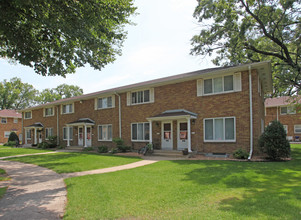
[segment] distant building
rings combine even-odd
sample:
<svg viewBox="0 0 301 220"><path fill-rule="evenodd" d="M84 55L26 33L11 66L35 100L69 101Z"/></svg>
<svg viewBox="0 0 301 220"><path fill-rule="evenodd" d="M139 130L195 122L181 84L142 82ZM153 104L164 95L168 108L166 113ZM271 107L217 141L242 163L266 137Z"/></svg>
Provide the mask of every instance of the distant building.
<svg viewBox="0 0 301 220"><path fill-rule="evenodd" d="M21 131L22 127L22 114L18 113L16 110L4 109L5 110L0 110L0 143L6 143L11 132L16 132L19 136L20 142L22 139Z"/></svg>

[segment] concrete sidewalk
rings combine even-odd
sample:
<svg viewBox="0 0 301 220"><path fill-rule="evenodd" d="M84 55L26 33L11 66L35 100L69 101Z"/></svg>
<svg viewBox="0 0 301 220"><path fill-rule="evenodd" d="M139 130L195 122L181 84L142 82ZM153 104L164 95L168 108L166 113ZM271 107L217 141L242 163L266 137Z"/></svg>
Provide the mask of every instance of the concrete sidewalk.
<svg viewBox="0 0 301 220"><path fill-rule="evenodd" d="M57 153L57 151L52 151L48 152L38 153L28 154L16 155L10 156L0 157L0 160L5 159L13 158L22 157L36 155L50 154Z"/></svg>
<svg viewBox="0 0 301 220"><path fill-rule="evenodd" d="M24 220L29 219L33 220L38 219L61 219L64 214L64 209L66 202L66 194L67 194L64 182L62 176L46 168L34 165L10 161L0 161L0 167L6 171L11 178L7 191L3 198L0 201L0 219L11 220Z"/></svg>

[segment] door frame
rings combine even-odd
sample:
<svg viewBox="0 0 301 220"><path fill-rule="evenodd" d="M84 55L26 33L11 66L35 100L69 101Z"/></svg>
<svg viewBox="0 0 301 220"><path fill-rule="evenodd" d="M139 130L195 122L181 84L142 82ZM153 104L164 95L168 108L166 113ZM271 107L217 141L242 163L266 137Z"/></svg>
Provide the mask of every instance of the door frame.
<svg viewBox="0 0 301 220"><path fill-rule="evenodd" d="M177 123L177 150L182 150L186 148L188 149L188 134L189 136L188 131L188 124L187 120L178 120ZM180 123L186 123L187 125L187 131L186 129L187 133L187 137L186 142L187 146L183 148L182 147L180 148L181 139L180 138Z"/></svg>
<svg viewBox="0 0 301 220"><path fill-rule="evenodd" d="M87 139L85 141L87 147L91 147L92 145L92 126L86 126L87 136L86 134ZM88 143L88 136L90 136L90 140ZM90 130L89 134L88 132L88 127ZM89 143L91 144L88 144Z"/></svg>
<svg viewBox="0 0 301 220"><path fill-rule="evenodd" d="M78 146L84 146L84 130L83 126L78 126ZM79 142L80 138L80 127L82 130L82 144L80 144L80 140Z"/></svg>
<svg viewBox="0 0 301 220"><path fill-rule="evenodd" d="M173 150L173 121L161 121L161 149L164 150ZM165 143L164 140L164 124L170 124L171 126L171 128L170 133L171 131L170 143L171 147L165 148L163 147L163 143Z"/></svg>

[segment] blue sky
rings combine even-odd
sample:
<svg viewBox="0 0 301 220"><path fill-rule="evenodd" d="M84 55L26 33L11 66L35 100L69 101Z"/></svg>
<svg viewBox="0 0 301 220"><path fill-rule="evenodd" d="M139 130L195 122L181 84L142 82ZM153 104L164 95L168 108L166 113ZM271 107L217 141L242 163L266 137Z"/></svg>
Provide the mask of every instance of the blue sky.
<svg viewBox="0 0 301 220"><path fill-rule="evenodd" d="M136 0L135 5L139 14L131 19L136 25L127 27L128 34L122 49L122 56L118 56L115 62L106 66L102 71L95 70L88 66L77 69L76 74L71 74L64 78L59 76L53 77L44 77L37 74L31 68L16 64L11 64L6 60L0 58L0 81L14 77L19 77L24 82L32 84L36 89L41 90L45 88L53 88L63 83L77 85L83 88L85 94L111 88L163 77L208 68L215 66L211 62L211 57L202 58L189 55L191 47L190 42L191 37L200 31L200 27L192 15L197 4L196 0L185 1L181 0Z"/></svg>

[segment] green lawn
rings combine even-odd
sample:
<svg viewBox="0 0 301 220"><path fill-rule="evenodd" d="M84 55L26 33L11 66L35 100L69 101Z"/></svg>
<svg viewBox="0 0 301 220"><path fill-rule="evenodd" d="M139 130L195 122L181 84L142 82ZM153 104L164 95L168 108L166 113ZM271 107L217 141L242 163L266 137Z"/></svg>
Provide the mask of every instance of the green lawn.
<svg viewBox="0 0 301 220"><path fill-rule="evenodd" d="M11 179L4 174L6 174L5 170L1 169L0 170L0 181L3 181ZM5 193L7 188L8 187L2 187L4 188L0 188L0 200Z"/></svg>
<svg viewBox="0 0 301 220"><path fill-rule="evenodd" d="M301 219L301 145L293 145L293 160L289 162L244 162L222 161L163 161L150 165L134 169L105 174L85 176L66 179L68 202L64 219L71 219Z"/></svg>
<svg viewBox="0 0 301 220"><path fill-rule="evenodd" d="M0 145L0 157L13 156L15 155L30 154L36 153L49 152L50 150L35 149L31 148L19 148L4 146Z"/></svg>
<svg viewBox="0 0 301 220"><path fill-rule="evenodd" d="M140 158L136 157L110 156L102 155L91 153L57 153L55 154L48 154L42 155L28 156L20 158L12 158L8 160L10 160L22 162L26 163L30 163L49 168L53 170L58 173L66 173L90 170L104 168L126 164L135 162L141 160Z"/></svg>

